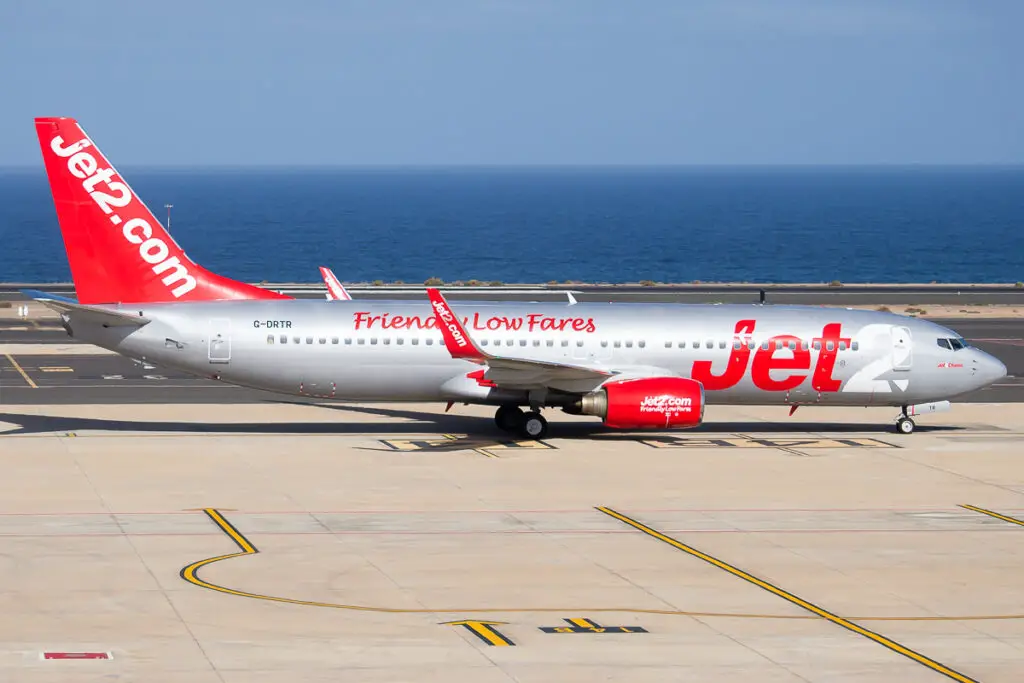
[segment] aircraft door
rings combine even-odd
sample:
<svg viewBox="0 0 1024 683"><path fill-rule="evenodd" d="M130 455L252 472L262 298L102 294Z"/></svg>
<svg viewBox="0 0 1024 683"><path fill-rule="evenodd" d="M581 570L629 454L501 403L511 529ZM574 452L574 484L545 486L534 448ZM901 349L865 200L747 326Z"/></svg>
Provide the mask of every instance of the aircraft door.
<svg viewBox="0 0 1024 683"><path fill-rule="evenodd" d="M912 363L912 345L911 332L909 328L894 326L891 330L893 369L897 371L906 371L911 369Z"/></svg>
<svg viewBox="0 0 1024 683"><path fill-rule="evenodd" d="M221 318L209 320L209 326L208 357L210 363L229 363L231 358L231 325L229 319Z"/></svg>

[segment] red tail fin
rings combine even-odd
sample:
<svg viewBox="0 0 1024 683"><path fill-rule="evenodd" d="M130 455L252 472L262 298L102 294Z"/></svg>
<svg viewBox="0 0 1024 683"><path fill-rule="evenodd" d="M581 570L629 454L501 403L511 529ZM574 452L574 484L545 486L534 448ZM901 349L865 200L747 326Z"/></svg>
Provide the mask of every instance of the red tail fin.
<svg viewBox="0 0 1024 683"><path fill-rule="evenodd" d="M110 303L142 303L239 299L277 299L290 297L213 274L191 261L88 137L75 120L70 118L36 118L35 123L79 302L83 304Z"/></svg>

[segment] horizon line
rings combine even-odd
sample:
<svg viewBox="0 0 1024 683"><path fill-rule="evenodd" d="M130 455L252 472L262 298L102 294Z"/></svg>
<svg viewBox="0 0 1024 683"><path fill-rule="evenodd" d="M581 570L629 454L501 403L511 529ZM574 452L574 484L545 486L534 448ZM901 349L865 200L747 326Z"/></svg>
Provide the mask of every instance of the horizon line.
<svg viewBox="0 0 1024 683"><path fill-rule="evenodd" d="M176 163L120 163L123 168L162 170L253 170L276 169L317 170L675 170L818 169L1001 169L1024 170L1024 161L1014 162L828 162L802 163L768 162L722 163L481 163L362 163L358 164L296 163L255 163L251 164L207 163L190 164ZM0 164L0 171L42 170L42 165L34 164Z"/></svg>

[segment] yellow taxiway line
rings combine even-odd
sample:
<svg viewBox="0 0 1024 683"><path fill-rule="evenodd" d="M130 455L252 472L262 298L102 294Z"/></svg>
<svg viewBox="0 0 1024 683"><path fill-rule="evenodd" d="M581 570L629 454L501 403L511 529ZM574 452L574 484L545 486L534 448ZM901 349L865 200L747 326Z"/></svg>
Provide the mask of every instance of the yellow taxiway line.
<svg viewBox="0 0 1024 683"><path fill-rule="evenodd" d="M616 519L652 537L763 589L826 620L869 639L918 663L961 683L978 683L973 679L956 671L941 663L898 643L891 639L858 625L849 619L837 615L734 566L664 534L634 519L606 507L597 507L599 511Z"/></svg>
<svg viewBox="0 0 1024 683"><path fill-rule="evenodd" d="M27 384L32 388L38 388L37 384L35 383L20 365L13 357L11 354L4 354L13 367L19 372Z"/></svg>

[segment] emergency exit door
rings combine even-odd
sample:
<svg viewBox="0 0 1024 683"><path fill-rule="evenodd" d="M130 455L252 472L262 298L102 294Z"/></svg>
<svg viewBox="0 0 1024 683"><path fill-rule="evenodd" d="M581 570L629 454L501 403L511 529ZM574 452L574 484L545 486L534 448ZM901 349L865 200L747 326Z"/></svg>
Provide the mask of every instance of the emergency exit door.
<svg viewBox="0 0 1024 683"><path fill-rule="evenodd" d="M230 319L211 319L209 323L209 336L208 357L210 363L229 363L231 358L231 328Z"/></svg>

